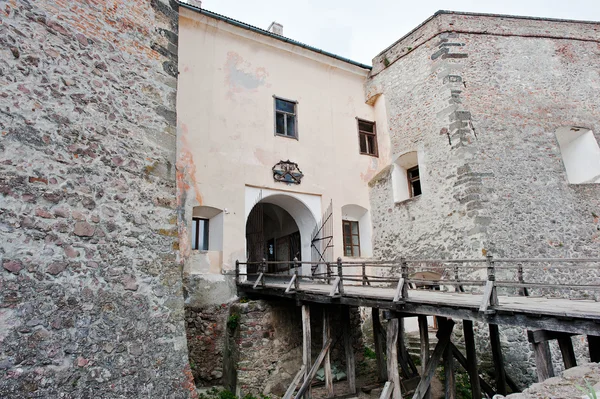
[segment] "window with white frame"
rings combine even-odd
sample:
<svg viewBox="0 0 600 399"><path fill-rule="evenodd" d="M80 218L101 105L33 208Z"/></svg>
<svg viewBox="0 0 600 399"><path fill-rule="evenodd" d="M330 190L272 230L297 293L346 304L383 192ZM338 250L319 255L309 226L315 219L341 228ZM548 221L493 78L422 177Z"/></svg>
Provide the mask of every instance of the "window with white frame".
<svg viewBox="0 0 600 399"><path fill-rule="evenodd" d="M567 177L570 184L600 183L600 148L593 132L589 129L581 127L562 127L555 131Z"/></svg>

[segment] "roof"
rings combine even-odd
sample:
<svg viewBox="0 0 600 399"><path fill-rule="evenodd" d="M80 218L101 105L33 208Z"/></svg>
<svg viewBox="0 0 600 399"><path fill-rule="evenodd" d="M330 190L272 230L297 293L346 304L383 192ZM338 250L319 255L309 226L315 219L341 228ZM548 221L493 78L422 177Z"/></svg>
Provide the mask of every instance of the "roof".
<svg viewBox="0 0 600 399"><path fill-rule="evenodd" d="M302 48L339 60L364 69L371 70L372 66L360 63L346 58L305 44L268 31L251 25L228 17L181 1L182 0L176 0L179 5L180 6L191 10L238 27L252 31Z"/></svg>
<svg viewBox="0 0 600 399"><path fill-rule="evenodd" d="M540 17L521 16L500 14L452 11L444 10L438 10L434 14L386 48L374 57L380 56L392 48L398 43L408 37L420 28L428 23L438 15L451 15L474 16L497 18L519 19L539 21L552 22L579 23L577 24L600 24L600 22L595 21L575 20Z"/></svg>

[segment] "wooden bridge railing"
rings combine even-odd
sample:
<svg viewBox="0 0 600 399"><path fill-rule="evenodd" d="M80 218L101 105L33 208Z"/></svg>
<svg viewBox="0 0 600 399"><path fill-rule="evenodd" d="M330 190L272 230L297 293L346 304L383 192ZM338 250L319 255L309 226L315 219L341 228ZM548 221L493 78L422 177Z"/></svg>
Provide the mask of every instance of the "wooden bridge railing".
<svg viewBox="0 0 600 399"><path fill-rule="evenodd" d="M483 289L483 297L479 311L486 312L491 307L498 305L498 289L505 291L514 291L523 296L529 296L533 290L546 294L549 290L562 291L580 291L580 295L590 295L588 291L600 291L600 258L517 258L509 259L497 258L489 255L484 258L474 259L407 259L403 258L393 261L343 261L339 257L336 262L272 261L252 262L236 262L235 274L237 284L241 283L241 276L256 277L253 288L266 287L266 277L274 277L291 276L285 293L291 293L300 289L301 281L320 282L332 285L329 296L344 296L344 286L392 286L397 284L394 302L399 302L409 298L409 288L425 287L436 288L443 286L453 286L456 293ZM584 269L589 275L589 284L572 283L568 281L560 281L561 277L575 275L580 282ZM439 280L415 277L416 272L431 271L437 272L443 277ZM267 273L269 265L288 265L289 269L284 273ZM321 267L322 272L309 275L302 275L301 270L304 265L310 265L310 270ZM242 273L240 269L242 265L253 266L257 269L256 273ZM561 273L565 270L573 270L575 274ZM379 275L371 273L379 271Z"/></svg>

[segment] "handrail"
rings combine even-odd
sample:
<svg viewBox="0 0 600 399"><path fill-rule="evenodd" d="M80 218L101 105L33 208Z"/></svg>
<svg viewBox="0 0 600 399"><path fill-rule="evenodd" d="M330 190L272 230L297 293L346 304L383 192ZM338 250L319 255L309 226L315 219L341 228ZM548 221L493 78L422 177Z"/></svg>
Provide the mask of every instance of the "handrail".
<svg viewBox="0 0 600 399"><path fill-rule="evenodd" d="M292 279L287 283L286 295L297 292L307 279L314 283L323 283L333 287L329 290L331 296L344 296L344 283L356 286L370 286L375 289L388 287L396 290L395 303L407 300L409 296L408 288L415 289L421 287L453 287L456 293L480 293L483 287L483 294L480 312L493 312L498 303L497 290L501 288L504 292L516 289L519 296L529 296L530 290L585 291L600 291L600 284L578 284L540 281L536 282L525 282L525 277L531 278L530 273L542 270L550 272L557 269L598 269L600 258L495 258L488 254L485 258L473 259L406 259L402 257L394 260L356 260L344 261L340 258L333 262L320 262L294 260L286 261L236 262L236 283L240 284L240 276L258 276L252 287L259 289L267 287L266 277L288 277ZM300 272L303 265L320 265L326 268L321 272L304 276ZM433 271L443 274L439 280L414 277L416 272ZM268 265L289 265L280 273L268 272ZM487 269L487 277L477 280L476 270ZM253 271L240 272L240 265L256 266ZM371 271L389 269L380 276ZM503 279L496 279L497 273L502 273ZM473 287L467 291L464 287ZM508 271L510 278L506 279Z"/></svg>

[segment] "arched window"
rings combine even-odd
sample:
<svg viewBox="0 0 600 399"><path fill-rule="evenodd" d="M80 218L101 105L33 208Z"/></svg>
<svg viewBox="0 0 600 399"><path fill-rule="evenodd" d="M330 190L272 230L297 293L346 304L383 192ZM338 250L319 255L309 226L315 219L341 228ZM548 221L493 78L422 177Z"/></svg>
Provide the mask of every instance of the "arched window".
<svg viewBox="0 0 600 399"><path fill-rule="evenodd" d="M191 234L190 234L192 242L191 245L192 250L209 251L222 251L223 247L223 213L220 209L208 206L198 206L193 208Z"/></svg>
<svg viewBox="0 0 600 399"><path fill-rule="evenodd" d="M590 129L579 127L562 127L557 130L556 134L564 166L566 170L568 181L572 184L595 183L600 183L600 148L596 139L593 133Z"/></svg>
<svg viewBox="0 0 600 399"><path fill-rule="evenodd" d="M401 202L411 198L416 197L422 194L421 183L421 179L419 167L418 156L416 151L412 151L399 156L393 164L392 175L393 197L395 202Z"/></svg>

